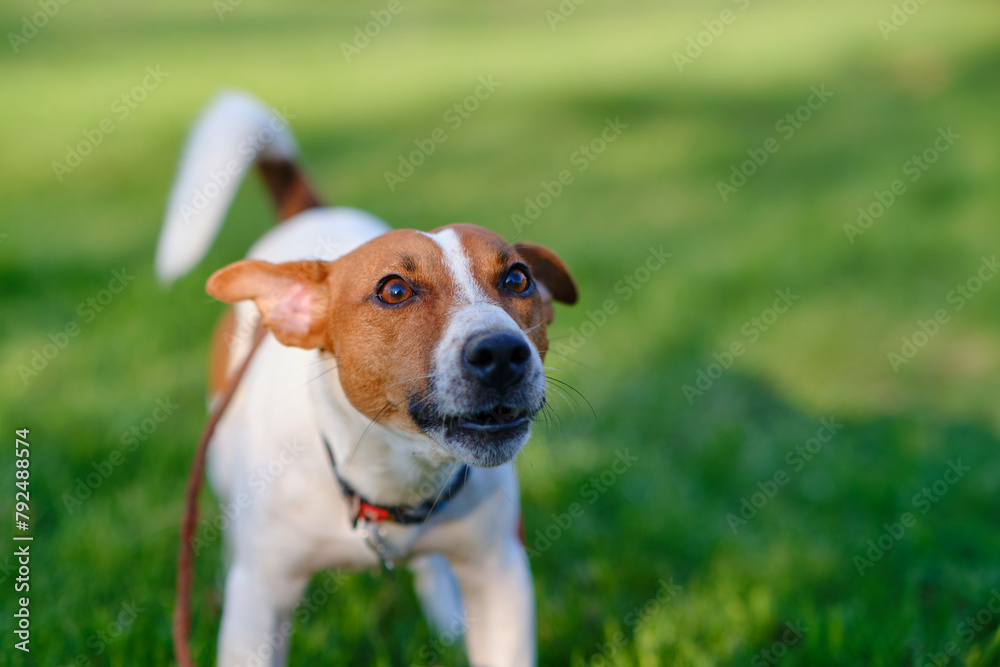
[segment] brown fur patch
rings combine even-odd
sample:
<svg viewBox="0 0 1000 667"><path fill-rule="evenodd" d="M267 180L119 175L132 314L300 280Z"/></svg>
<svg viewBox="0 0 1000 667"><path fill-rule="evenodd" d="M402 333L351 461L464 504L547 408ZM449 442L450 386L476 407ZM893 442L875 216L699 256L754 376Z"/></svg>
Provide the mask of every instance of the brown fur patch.
<svg viewBox="0 0 1000 667"><path fill-rule="evenodd" d="M415 431L408 409L410 396L427 390L434 351L447 320L455 287L444 263L440 247L431 239L413 230L395 230L380 236L336 261L331 271L330 284L336 295L329 316L329 333L338 362L338 371L344 391L355 408L372 418L384 408L378 422ZM379 282L388 275L399 275L414 288L414 296L406 302L392 306L382 304L374 294Z"/></svg>
<svg viewBox="0 0 1000 667"><path fill-rule="evenodd" d="M212 338L210 349L208 375L209 395L214 396L224 390L227 382L229 360L230 344L236 325L235 311L231 307L226 309L216 326Z"/></svg>
<svg viewBox="0 0 1000 667"><path fill-rule="evenodd" d="M320 202L302 172L294 163L284 160L261 160L258 165L261 174L276 208L279 220L283 221L303 211L320 206Z"/></svg>

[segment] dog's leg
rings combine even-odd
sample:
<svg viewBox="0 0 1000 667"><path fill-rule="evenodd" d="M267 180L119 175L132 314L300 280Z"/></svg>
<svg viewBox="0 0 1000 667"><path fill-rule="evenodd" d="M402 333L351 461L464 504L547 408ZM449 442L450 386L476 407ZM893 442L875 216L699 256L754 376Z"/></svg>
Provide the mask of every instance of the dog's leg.
<svg viewBox="0 0 1000 667"><path fill-rule="evenodd" d="M442 554L432 553L418 556L410 560L409 567L415 578L415 590L420 600L425 617L433 632L440 634L447 632L453 634L462 634L464 616L459 588L450 564Z"/></svg>
<svg viewBox="0 0 1000 667"><path fill-rule="evenodd" d="M281 667L285 665L292 627L291 613L308 583L308 578L296 579L265 574L259 570L242 564L237 560L227 575L224 606L219 640L218 663L221 667L243 667L247 665L266 665L270 667Z"/></svg>
<svg viewBox="0 0 1000 667"><path fill-rule="evenodd" d="M524 546L513 536L485 559L452 561L452 565L460 586L466 612L465 625L466 644L471 664L477 667L522 667L535 665L537 660L535 609L532 579Z"/></svg>

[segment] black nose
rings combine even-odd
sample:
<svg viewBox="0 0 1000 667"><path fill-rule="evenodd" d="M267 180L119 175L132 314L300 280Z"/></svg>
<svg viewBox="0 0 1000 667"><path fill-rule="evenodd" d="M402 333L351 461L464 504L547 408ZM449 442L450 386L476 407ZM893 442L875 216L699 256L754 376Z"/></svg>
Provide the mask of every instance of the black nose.
<svg viewBox="0 0 1000 667"><path fill-rule="evenodd" d="M527 363L531 356L529 347L520 337L506 333L473 335L467 342L463 351L463 358L466 366L481 384L491 388L502 389L522 379L527 368Z"/></svg>

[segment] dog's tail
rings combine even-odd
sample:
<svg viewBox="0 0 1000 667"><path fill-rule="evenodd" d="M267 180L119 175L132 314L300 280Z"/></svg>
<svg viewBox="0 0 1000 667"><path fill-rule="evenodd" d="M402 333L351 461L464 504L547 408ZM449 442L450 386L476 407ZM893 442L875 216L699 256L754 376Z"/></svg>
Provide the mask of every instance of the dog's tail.
<svg viewBox="0 0 1000 667"><path fill-rule="evenodd" d="M157 248L155 267L160 282L169 284L195 267L208 251L219 231L228 209L244 177L255 163L258 167L276 208L279 220L285 220L303 211L321 205L296 163L298 149L286 118L248 94L228 91L219 94L202 114L188 136L174 186L170 194L166 217Z"/></svg>

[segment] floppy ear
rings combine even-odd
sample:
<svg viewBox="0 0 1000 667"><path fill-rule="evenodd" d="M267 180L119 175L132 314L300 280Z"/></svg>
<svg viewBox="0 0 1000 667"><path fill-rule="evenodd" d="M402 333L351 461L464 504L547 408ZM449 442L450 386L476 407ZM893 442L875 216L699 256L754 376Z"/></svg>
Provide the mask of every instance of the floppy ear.
<svg viewBox="0 0 1000 667"><path fill-rule="evenodd" d="M262 316L261 323L269 329L282 344L308 349L327 347L326 323L329 300L329 292L326 280L328 273L328 263L319 261L300 261L277 264L254 260L243 260L227 266L214 273L206 283L206 292L226 304L252 298Z"/></svg>
<svg viewBox="0 0 1000 667"><path fill-rule="evenodd" d="M552 298L560 302L571 305L577 302L578 294L576 285L568 269L559 257L549 249L539 245L523 242L514 243L515 249L529 267L533 276L550 293Z"/></svg>

